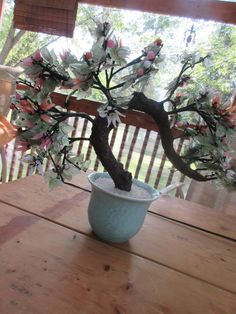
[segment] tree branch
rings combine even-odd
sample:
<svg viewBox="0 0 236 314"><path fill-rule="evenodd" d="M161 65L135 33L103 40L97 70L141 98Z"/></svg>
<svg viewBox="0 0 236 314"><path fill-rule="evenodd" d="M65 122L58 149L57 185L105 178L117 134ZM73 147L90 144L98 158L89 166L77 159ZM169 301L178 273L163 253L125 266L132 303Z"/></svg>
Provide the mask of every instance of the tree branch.
<svg viewBox="0 0 236 314"><path fill-rule="evenodd" d="M202 175L195 170L191 169L189 165L184 162L183 160L176 152L173 145L174 139L172 135L168 118L168 113L164 109L163 101L159 103L153 100L146 98L145 94L139 93L135 93L133 99L130 101L129 106L132 109L138 110L144 112L148 114L156 121L159 131L163 148L166 155L175 168L187 176L193 179L200 181L206 181L206 177Z"/></svg>

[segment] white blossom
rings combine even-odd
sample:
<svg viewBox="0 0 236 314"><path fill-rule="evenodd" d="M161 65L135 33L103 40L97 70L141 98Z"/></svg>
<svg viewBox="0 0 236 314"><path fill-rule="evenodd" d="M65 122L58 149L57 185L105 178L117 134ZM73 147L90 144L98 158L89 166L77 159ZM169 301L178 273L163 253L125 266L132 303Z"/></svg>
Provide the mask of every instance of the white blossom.
<svg viewBox="0 0 236 314"><path fill-rule="evenodd" d="M28 154L26 155L22 158L23 163L24 162L30 163L29 164L29 175L32 175L34 173L35 169L37 169L39 174L41 175L45 174L43 172L43 167L42 163L40 159L32 155Z"/></svg>
<svg viewBox="0 0 236 314"><path fill-rule="evenodd" d="M123 114L118 110L116 108L109 105L107 107L107 105L105 106L100 106L102 107L98 108L99 116L103 118L107 118L108 125L107 126L108 128L111 124L116 128L119 123L121 123L120 116L125 117L125 115Z"/></svg>

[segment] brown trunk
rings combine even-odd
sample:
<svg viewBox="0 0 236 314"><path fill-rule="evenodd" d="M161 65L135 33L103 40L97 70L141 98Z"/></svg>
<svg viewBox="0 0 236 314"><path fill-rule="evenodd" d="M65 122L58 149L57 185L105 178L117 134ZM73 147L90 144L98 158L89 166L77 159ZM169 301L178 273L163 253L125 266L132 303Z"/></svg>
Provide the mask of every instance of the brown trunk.
<svg viewBox="0 0 236 314"><path fill-rule="evenodd" d="M98 116L94 121L92 129L92 133L90 139L90 140L99 159L106 170L110 175L114 182L116 187L122 190L129 191L131 190L132 180L132 176L130 172L124 170L123 165L117 161L110 148L108 139L109 133L112 129L107 127L107 118L102 118Z"/></svg>

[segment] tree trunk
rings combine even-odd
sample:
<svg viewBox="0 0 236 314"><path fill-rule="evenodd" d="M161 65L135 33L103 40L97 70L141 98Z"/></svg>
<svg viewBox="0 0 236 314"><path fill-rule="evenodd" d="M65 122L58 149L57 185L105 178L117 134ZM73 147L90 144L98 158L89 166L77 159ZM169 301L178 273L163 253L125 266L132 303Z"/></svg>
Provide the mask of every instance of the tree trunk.
<svg viewBox="0 0 236 314"><path fill-rule="evenodd" d="M108 139L109 133L113 129L107 127L107 118L102 118L98 116L94 121L92 129L92 133L90 139L90 140L99 159L106 170L107 170L114 182L116 187L122 190L129 191L131 190L132 180L132 176L130 172L124 170L123 165L119 162L118 162L113 154L109 145Z"/></svg>
<svg viewBox="0 0 236 314"><path fill-rule="evenodd" d="M24 34L26 32L22 30L20 30L15 36L15 29L13 28L13 24L12 24L9 30L9 32L6 40L0 53L0 64L4 64L4 63L6 60L8 55L11 50Z"/></svg>

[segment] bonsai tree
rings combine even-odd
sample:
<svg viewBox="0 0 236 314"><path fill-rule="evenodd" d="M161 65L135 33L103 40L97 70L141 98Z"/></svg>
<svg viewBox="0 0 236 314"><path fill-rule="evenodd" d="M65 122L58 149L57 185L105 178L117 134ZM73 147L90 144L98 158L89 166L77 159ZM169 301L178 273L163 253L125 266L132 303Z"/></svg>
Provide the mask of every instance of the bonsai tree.
<svg viewBox="0 0 236 314"><path fill-rule="evenodd" d="M51 187L71 179L73 174L88 167L88 161L82 160L81 156L72 156L72 145L83 138L73 138L68 135L73 128L67 124L67 119L71 117L80 117L88 120L92 125L92 131L89 139L99 159L112 178L116 187L122 190L131 191L132 176L114 156L109 146L108 140L109 132L118 126L121 117L128 115L130 111L137 110L150 115L156 122L165 154L175 168L190 178L200 181L216 180L231 189L236 189L236 162L229 157L231 139L236 127L236 106L233 102L233 98L226 100L224 96L205 89L201 91L196 89L191 73L194 67L201 63L207 63L209 56L199 57L194 54L186 55L182 62L181 70L168 86L166 96L160 101L146 97L143 91L144 87L153 77L158 70L158 64L161 60L160 54L163 44L159 37L141 51L140 55L131 61L127 61L131 49L123 45L114 35L109 23L98 23L94 33L95 41L90 51L85 52L79 60L68 51L60 55L60 60L53 51L49 51L45 48L22 61L20 65L24 68L25 78L18 81L28 87L23 90L19 90L12 99L11 107L13 111L13 123L19 127L17 142L18 148L25 152L24 160L30 163L33 172L36 167L41 172L44 158L51 159L54 168L45 174ZM92 89L98 90L106 99L99 109L97 117L93 118L79 110L78 101L78 112L70 112L66 109L70 100L70 96L75 95L80 99L89 96ZM57 88L70 90L64 108L60 107L51 100L51 93ZM188 146L184 154L180 155L174 150L174 140L182 136L188 140ZM183 113L187 121L182 118Z"/></svg>

